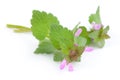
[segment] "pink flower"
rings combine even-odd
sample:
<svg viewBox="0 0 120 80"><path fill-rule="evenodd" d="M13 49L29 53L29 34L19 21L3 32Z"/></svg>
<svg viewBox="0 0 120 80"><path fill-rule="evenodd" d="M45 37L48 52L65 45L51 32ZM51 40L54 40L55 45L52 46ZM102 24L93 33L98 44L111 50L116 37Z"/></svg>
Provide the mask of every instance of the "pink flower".
<svg viewBox="0 0 120 80"><path fill-rule="evenodd" d="M100 24L92 23L93 29L96 30L101 30L99 29L103 26Z"/></svg>
<svg viewBox="0 0 120 80"><path fill-rule="evenodd" d="M68 69L70 72L74 70L73 67L73 66L70 62L68 65Z"/></svg>
<svg viewBox="0 0 120 80"><path fill-rule="evenodd" d="M82 30L80 27L75 33L76 38L77 37L81 34Z"/></svg>
<svg viewBox="0 0 120 80"><path fill-rule="evenodd" d="M89 46L85 47L85 51L88 52L89 52L93 51L93 47L87 47Z"/></svg>
<svg viewBox="0 0 120 80"><path fill-rule="evenodd" d="M67 63L68 62L64 59L61 63L60 65L60 69L63 70L65 67Z"/></svg>

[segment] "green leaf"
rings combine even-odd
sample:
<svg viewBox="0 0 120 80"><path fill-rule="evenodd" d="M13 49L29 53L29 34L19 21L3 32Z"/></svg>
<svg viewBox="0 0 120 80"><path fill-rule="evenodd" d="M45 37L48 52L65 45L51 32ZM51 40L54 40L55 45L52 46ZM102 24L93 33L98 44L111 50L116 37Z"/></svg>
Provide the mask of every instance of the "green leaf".
<svg viewBox="0 0 120 80"><path fill-rule="evenodd" d="M104 27L102 34L107 34L108 30L109 32L109 27L108 25L105 29Z"/></svg>
<svg viewBox="0 0 120 80"><path fill-rule="evenodd" d="M87 27L83 26L78 27L82 29L81 35L80 33L80 36L87 37L88 33L86 28Z"/></svg>
<svg viewBox="0 0 120 80"><path fill-rule="evenodd" d="M62 27L57 27L57 25L52 25L50 29L50 39L55 47L58 49L62 49L60 47L59 37L62 35L59 34L60 32L59 29L60 31ZM59 32L57 32L58 30Z"/></svg>
<svg viewBox="0 0 120 80"><path fill-rule="evenodd" d="M54 61L62 61L64 58L64 54L60 51L56 51L54 54Z"/></svg>
<svg viewBox="0 0 120 80"><path fill-rule="evenodd" d="M68 54L70 49L73 47L74 43L74 36L72 32L73 31L71 31L66 28L64 28L60 25L55 25L55 24L51 26L50 33L50 38L54 46L58 49L62 49L62 52L66 54Z"/></svg>
<svg viewBox="0 0 120 80"><path fill-rule="evenodd" d="M96 46L100 48L104 47L105 43L105 41L106 40L103 39L99 40L96 44Z"/></svg>
<svg viewBox="0 0 120 80"><path fill-rule="evenodd" d="M47 53L48 54L52 53L56 50L50 41L51 40L44 39L46 40L41 41L38 47L35 51L36 54L43 53Z"/></svg>
<svg viewBox="0 0 120 80"><path fill-rule="evenodd" d="M99 35L100 31L94 31L88 34L90 35L88 35L90 38L95 40L99 38Z"/></svg>
<svg viewBox="0 0 120 80"><path fill-rule="evenodd" d="M109 39L110 37L107 33L109 30L109 26L106 27L106 29L105 27L101 33L101 38L104 39Z"/></svg>
<svg viewBox="0 0 120 80"><path fill-rule="evenodd" d="M107 34L104 34L104 36L103 34L101 38L105 39L109 39L111 37Z"/></svg>
<svg viewBox="0 0 120 80"><path fill-rule="evenodd" d="M100 37L100 30L96 30L98 31L94 31L90 33L88 34L90 35L88 35L90 39L94 41L95 43L99 41Z"/></svg>
<svg viewBox="0 0 120 80"><path fill-rule="evenodd" d="M33 10L33 13L31 21L32 27L31 27L33 34L38 40L42 40L45 39L46 35L47 37L50 29L50 26L53 24L59 24L59 22L55 16L53 16L50 12L49 14L43 11L44 12L41 12L37 10Z"/></svg>
<svg viewBox="0 0 120 80"><path fill-rule="evenodd" d="M90 44L91 40L88 36L88 32L85 26L80 26L79 28L83 29L82 30L81 34L79 35L86 38L87 40L86 44Z"/></svg>
<svg viewBox="0 0 120 80"><path fill-rule="evenodd" d="M75 33L79 27L80 22L73 28L72 32Z"/></svg>
<svg viewBox="0 0 120 80"><path fill-rule="evenodd" d="M75 37L74 40L76 44L78 44L79 47L83 47L86 46L87 40L86 38L79 36L80 37Z"/></svg>
<svg viewBox="0 0 120 80"><path fill-rule="evenodd" d="M89 21L90 23L94 22L98 24L99 24L103 23L101 21L100 14L100 10L98 6L96 13L95 14L91 14L89 17Z"/></svg>

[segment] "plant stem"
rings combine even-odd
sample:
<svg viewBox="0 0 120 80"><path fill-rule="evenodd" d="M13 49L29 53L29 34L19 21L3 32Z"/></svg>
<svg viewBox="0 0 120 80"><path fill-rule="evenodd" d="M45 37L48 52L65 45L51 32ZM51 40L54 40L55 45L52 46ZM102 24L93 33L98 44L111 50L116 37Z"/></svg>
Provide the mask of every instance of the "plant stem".
<svg viewBox="0 0 120 80"><path fill-rule="evenodd" d="M6 26L9 28L13 28L14 30L14 32L20 33L27 32L31 32L31 28L30 28L23 26L19 25L7 24Z"/></svg>

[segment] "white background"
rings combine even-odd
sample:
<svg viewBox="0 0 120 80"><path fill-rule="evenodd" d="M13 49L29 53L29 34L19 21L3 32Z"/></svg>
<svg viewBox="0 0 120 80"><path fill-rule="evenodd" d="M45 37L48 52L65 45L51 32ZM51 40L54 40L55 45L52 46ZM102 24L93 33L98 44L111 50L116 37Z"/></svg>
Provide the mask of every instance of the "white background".
<svg viewBox="0 0 120 80"><path fill-rule="evenodd" d="M120 4L119 0L0 0L0 80L120 80L120 23ZM69 27L71 29L80 21L82 26L83 25L87 25L89 28L90 24L88 22L88 17L90 14L95 12L98 6L99 5L100 5L101 15L102 21L104 25L110 25L110 30L108 34L112 37L108 41L107 39L105 47L101 49L97 49L90 53L83 53L81 62L76 63L72 64L74 65L74 71L72 72L68 72L67 68L64 70L59 70L59 64L61 63L54 62L52 58L54 56L50 55L35 55L33 51L37 48L38 42L32 35L33 34L29 33L23 34L25 33L17 34L15 33L11 30L6 28L6 24L9 23L24 25L30 27L30 21L32 13L32 10L35 9L42 11L50 12L57 16L63 26Z"/></svg>

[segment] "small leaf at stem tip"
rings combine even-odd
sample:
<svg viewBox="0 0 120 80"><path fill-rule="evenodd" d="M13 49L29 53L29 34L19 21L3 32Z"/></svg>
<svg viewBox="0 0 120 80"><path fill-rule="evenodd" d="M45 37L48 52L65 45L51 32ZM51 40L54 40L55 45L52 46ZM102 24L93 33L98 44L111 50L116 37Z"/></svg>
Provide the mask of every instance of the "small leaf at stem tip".
<svg viewBox="0 0 120 80"><path fill-rule="evenodd" d="M72 63L69 63L68 66L68 70L71 72L74 70L73 67Z"/></svg>
<svg viewBox="0 0 120 80"><path fill-rule="evenodd" d="M90 15L89 17L89 21L90 23L94 22L98 24L99 24L103 23L101 21L100 12L100 8L99 5L96 11L96 13Z"/></svg>
<svg viewBox="0 0 120 80"><path fill-rule="evenodd" d="M67 63L68 62L64 59L61 63L60 65L60 69L63 70L65 67Z"/></svg>
<svg viewBox="0 0 120 80"><path fill-rule="evenodd" d="M85 52L89 52L93 51L93 47L87 47L89 46L85 47Z"/></svg>
<svg viewBox="0 0 120 80"><path fill-rule="evenodd" d="M81 34L82 30L80 27L75 33L76 38L77 37Z"/></svg>

